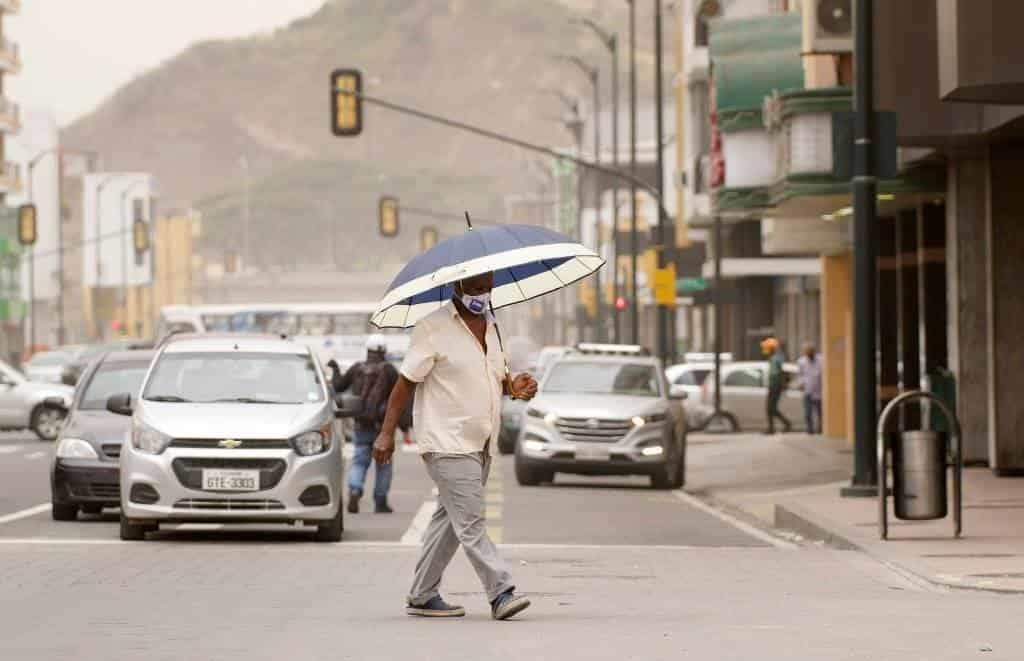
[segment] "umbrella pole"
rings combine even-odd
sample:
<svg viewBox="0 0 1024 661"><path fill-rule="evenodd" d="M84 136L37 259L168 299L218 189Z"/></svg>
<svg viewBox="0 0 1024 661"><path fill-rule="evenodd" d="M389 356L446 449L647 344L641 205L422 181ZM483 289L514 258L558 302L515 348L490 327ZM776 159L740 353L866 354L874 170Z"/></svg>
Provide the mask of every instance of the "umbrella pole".
<svg viewBox="0 0 1024 661"><path fill-rule="evenodd" d="M504 351L502 338L500 330L492 303L488 302L489 308L499 344L499 349L501 352L505 370L505 376L506 386L510 395L515 399L515 394L512 388L512 382L510 369L506 353ZM469 218L467 211L467 222Z"/></svg>

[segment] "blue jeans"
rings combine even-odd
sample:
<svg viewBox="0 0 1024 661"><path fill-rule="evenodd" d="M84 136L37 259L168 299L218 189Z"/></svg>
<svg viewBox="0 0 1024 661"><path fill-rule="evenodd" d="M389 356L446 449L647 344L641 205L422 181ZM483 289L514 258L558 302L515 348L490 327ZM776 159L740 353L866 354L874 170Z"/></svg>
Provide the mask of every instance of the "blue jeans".
<svg viewBox="0 0 1024 661"><path fill-rule="evenodd" d="M815 434L821 432L822 418L822 401L813 396L805 393L803 397L804 411L806 430L807 434Z"/></svg>
<svg viewBox="0 0 1024 661"><path fill-rule="evenodd" d="M363 431L356 429L354 435L354 451L347 479L349 489L361 495L364 490L364 485L369 467L372 461L372 447L379 431ZM393 463L382 464L374 462L376 466L374 489L374 502L385 502L391 486L393 470Z"/></svg>

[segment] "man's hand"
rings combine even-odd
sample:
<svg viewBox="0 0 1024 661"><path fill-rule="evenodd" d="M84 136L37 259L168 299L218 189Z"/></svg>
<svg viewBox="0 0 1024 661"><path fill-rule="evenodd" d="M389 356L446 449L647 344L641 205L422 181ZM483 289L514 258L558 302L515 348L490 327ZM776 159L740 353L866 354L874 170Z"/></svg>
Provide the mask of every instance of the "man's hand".
<svg viewBox="0 0 1024 661"><path fill-rule="evenodd" d="M386 433L382 432L378 436L373 445L373 459L379 464L386 464L390 463L395 449L394 433Z"/></svg>
<svg viewBox="0 0 1024 661"><path fill-rule="evenodd" d="M512 393L519 399L524 400L530 400L537 394L537 382L529 373L520 373L513 378L511 386Z"/></svg>
<svg viewBox="0 0 1024 661"><path fill-rule="evenodd" d="M340 371L340 367L338 363L334 359L330 359L326 364L327 367L332 369L336 371Z"/></svg>

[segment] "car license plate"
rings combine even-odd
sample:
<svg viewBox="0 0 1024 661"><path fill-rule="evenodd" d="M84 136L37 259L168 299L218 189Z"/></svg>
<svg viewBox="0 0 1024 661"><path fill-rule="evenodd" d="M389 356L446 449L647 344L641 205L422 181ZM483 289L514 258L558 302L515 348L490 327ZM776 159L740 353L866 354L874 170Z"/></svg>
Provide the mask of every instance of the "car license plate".
<svg viewBox="0 0 1024 661"><path fill-rule="evenodd" d="M610 450L607 446L597 445L584 445L578 444L576 447L576 459L590 461L608 461L610 457Z"/></svg>
<svg viewBox="0 0 1024 661"><path fill-rule="evenodd" d="M206 469L202 469L202 489L209 491L255 491L259 489L259 470Z"/></svg>

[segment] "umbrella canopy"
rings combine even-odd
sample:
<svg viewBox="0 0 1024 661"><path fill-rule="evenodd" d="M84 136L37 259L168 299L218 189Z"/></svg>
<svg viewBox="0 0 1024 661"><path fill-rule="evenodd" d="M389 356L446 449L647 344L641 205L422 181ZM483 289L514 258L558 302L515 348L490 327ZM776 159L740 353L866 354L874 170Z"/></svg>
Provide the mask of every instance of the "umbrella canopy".
<svg viewBox="0 0 1024 661"><path fill-rule="evenodd" d="M454 282L488 272L495 272L491 301L495 309L532 299L571 284L593 273L604 264L604 260L593 251L562 234L542 227L527 225L501 225L468 230L465 234L447 239L411 260L395 278L371 319L373 324L381 328L409 328L452 297Z"/></svg>

